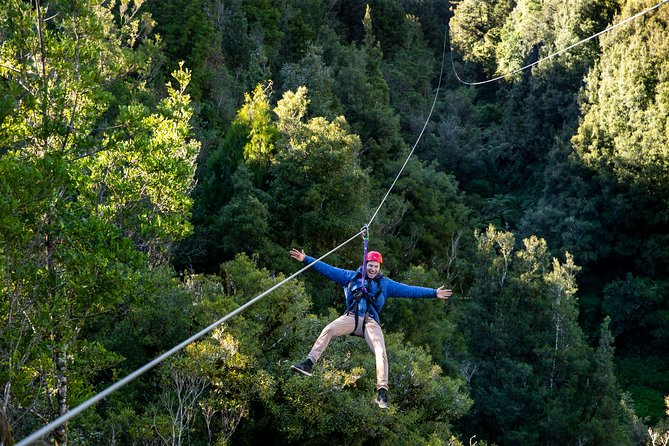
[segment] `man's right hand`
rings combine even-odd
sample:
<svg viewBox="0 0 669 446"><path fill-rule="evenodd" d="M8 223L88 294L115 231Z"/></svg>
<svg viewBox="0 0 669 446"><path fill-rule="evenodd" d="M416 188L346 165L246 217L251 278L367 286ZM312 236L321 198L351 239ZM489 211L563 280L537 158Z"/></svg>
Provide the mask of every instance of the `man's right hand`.
<svg viewBox="0 0 669 446"><path fill-rule="evenodd" d="M298 251L297 249L293 248L290 252L291 257L300 262L304 261L306 255L304 251Z"/></svg>

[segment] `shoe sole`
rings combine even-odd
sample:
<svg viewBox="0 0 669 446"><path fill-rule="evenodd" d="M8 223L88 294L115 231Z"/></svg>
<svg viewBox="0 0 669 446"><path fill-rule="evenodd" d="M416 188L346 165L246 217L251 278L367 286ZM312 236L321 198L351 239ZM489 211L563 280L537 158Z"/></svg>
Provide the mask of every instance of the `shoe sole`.
<svg viewBox="0 0 669 446"><path fill-rule="evenodd" d="M293 365L292 364L291 369L294 371L302 374L306 376L312 376L312 373L305 371Z"/></svg>
<svg viewBox="0 0 669 446"><path fill-rule="evenodd" d="M389 404L387 403L383 403L377 400L375 400L375 403L382 409L389 409Z"/></svg>

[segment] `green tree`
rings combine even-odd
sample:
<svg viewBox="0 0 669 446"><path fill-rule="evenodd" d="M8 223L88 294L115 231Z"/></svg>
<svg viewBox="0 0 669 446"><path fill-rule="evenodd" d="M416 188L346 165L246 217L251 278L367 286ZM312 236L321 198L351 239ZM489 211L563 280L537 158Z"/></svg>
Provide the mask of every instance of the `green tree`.
<svg viewBox="0 0 669 446"><path fill-rule="evenodd" d="M411 159L393 189L395 200L388 203L379 222L378 236L392 254L393 258L399 261L399 265L420 264L433 267L441 274L450 270L447 263L450 256L456 254L453 250L455 240L469 224L468 211L463 203L463 198L457 188L454 178L438 171L436 163L429 165L416 159ZM391 262L387 266L393 269L398 265ZM455 274L455 268L451 265L450 273Z"/></svg>
<svg viewBox="0 0 669 446"><path fill-rule="evenodd" d="M450 24L451 36L454 48L460 51L465 61L482 65L487 76L506 74L553 52L567 47L599 31L607 26L612 15L618 6L617 2L609 0L601 0L596 2L578 1L567 3L554 0L540 3L534 0L484 2L477 0L465 0L457 4ZM596 51L593 45L583 45L562 56L560 61L570 69L593 57ZM541 66L535 68L541 70Z"/></svg>
<svg viewBox="0 0 669 446"><path fill-rule="evenodd" d="M310 50L316 38L318 31L321 26L325 26L325 11L321 0L300 0L296 1L287 2L281 14L281 28L283 32L283 38L278 51L279 53L277 66L282 64L294 62L305 56Z"/></svg>
<svg viewBox="0 0 669 446"><path fill-rule="evenodd" d="M223 260L231 258L245 247L231 245L229 241L255 240L259 242L244 243L246 247L262 245L262 240L254 238L262 234L262 215L259 224L260 231L248 233L247 229L237 228L230 231L231 218L252 219L263 212L263 204L257 201L267 187L267 171L275 156L275 146L279 136L271 111L270 99L271 83L257 85L252 94L246 94L244 104L238 111L236 117L217 146L209 149L209 154L197 174L201 180L194 192L195 202L193 213L194 233L178 245L175 252L175 267L180 270L187 269L210 273L215 271ZM235 212L243 211L247 197L254 197L249 205L253 209L245 213L249 218ZM243 172L236 173L241 167L245 168ZM226 210L227 205L233 206Z"/></svg>
<svg viewBox="0 0 669 446"><path fill-rule="evenodd" d="M453 17L450 23L450 33L453 47L461 51L464 61L478 62L487 65L489 74L491 66L490 62L494 59L495 49L500 40L501 29L512 7L511 3L506 1L484 2L477 0L465 0L458 3L455 9Z"/></svg>
<svg viewBox="0 0 669 446"><path fill-rule="evenodd" d="M11 421L22 420L15 432L21 435L63 413L92 392L91 377L118 361L119 357L80 336L89 321L129 299L134 289L138 272L148 260L162 262L171 243L190 229L187 219L195 158L199 145L190 139L190 99L184 91L191 75L182 68L174 72L178 87L168 86L165 96L153 109L141 103L134 90L142 90L155 45L143 36L151 18L138 12L142 2L124 2L112 9L113 5L63 2L51 3L8 1L0 13L0 27L4 35L0 63L3 91L11 93L14 108L0 124L0 144L4 149L0 162L0 188L3 193L0 247L3 295L9 295L7 311L1 316L3 329L2 356L10 367L1 374ZM61 426L52 433L55 444L68 444L67 426Z"/></svg>
<svg viewBox="0 0 669 446"><path fill-rule="evenodd" d="M438 141L436 152L433 156L447 172L452 172L457 179L459 188L467 192L467 200L474 203L477 196L489 196L494 194L495 188L494 184L500 180L492 159L488 158L485 149L486 135L484 123L491 124L498 122L502 113L500 105L483 102L479 102L476 90L469 88L459 88L454 90L448 89L443 92L443 106L440 113L437 117L436 130Z"/></svg>
<svg viewBox="0 0 669 446"><path fill-rule="evenodd" d="M514 234L489 227L486 231L477 233L478 263L475 267L475 282L470 292L471 300L462 308L463 314L458 318L468 352L462 359L461 368L469 373L472 395L477 407L471 414L470 424L477 427L481 436L502 444L549 444L567 441L578 442L581 435L591 435L586 428L591 423L611 423L608 438L600 444L613 444L621 432L617 420L606 421L595 418L603 414L586 413L591 400L601 389L590 384L590 350L577 323L578 312L574 298L576 290L575 273L579 270L568 253L564 264L550 258L545 241L532 236L523 241L524 249L516 251ZM596 373L603 372L595 367Z"/></svg>
<svg viewBox="0 0 669 446"><path fill-rule="evenodd" d="M595 352L593 364L592 382L589 383L593 391L590 395L594 395L596 399L587 405L584 412L590 421L581 427L581 435L583 439L594 444L632 444L630 438L617 421L623 419L623 408L621 404L620 392L616 379L615 373L613 344L614 338L609 328L610 321L607 317L601 325L599 343Z"/></svg>
<svg viewBox="0 0 669 446"><path fill-rule="evenodd" d="M270 209L275 220L272 226L273 239L296 243L314 254L323 254L356 233L365 222L368 200L369 181L367 173L360 167L359 154L361 146L359 137L351 132L346 120L341 115L331 121L321 117L306 119L308 102L307 89L301 86L297 91L285 93L275 109L281 139L278 143L276 161L270 169L271 181L269 194L272 198ZM279 256L285 259L285 253Z"/></svg>
<svg viewBox="0 0 669 446"><path fill-rule="evenodd" d="M330 120L341 114L341 107L339 99L335 96L334 89L335 81L333 68L325 64L323 57L323 49L316 46L310 46L301 60L295 63L289 63L284 65L281 70L283 81L282 87L283 91L295 91L302 86L306 87L309 92L310 99L308 112L311 117L323 117Z"/></svg>
<svg viewBox="0 0 669 446"><path fill-rule="evenodd" d="M623 182L643 185L654 196L667 198L668 171L661 166L666 164L666 148L668 144L665 128L669 111L666 87L668 82L666 73L668 45L665 38L667 10L663 8L634 21L617 32L607 34L602 42L603 56L587 77L587 84L582 103L582 121L577 134L572 141L575 148L586 165L599 171L611 173ZM635 3L629 1L621 14L621 19L629 16L646 7L653 6L650 2ZM636 53L639 57L628 57Z"/></svg>
<svg viewBox="0 0 669 446"><path fill-rule="evenodd" d="M430 108L434 94L430 82L439 72L432 50L427 45L424 40L420 21L414 16L407 16L405 20L407 29L406 37L402 41L401 46L391 53L384 57L381 66L384 78L388 85L390 102L393 108L398 111L403 138L406 141L414 139L419 135L425 123L426 115ZM426 148L428 137L420 147L420 153L435 151L435 148ZM427 128L428 135L433 129ZM439 115L439 111L435 111L434 116Z"/></svg>
<svg viewBox="0 0 669 446"><path fill-rule="evenodd" d="M606 210L600 217L606 230L614 235L611 243L603 245L600 250L609 249L609 264L615 267L600 274L599 289L603 313L611 317L611 328L616 337L616 352L621 365L620 384L630 391L639 414L655 421L662 416L662 397L666 394L666 353L656 346L665 338L664 324L667 302L666 283L667 259L664 255L667 237L666 219L667 213L667 119L667 44L665 40L667 9L661 8L607 34L602 40L602 57L587 75L581 101L581 122L571 142L581 162L590 169L605 188L601 202ZM617 20L622 20L653 4L649 2L626 2ZM653 366L643 367L643 377L630 372L640 362ZM623 289L633 293L623 296ZM632 302L642 306L635 309ZM634 320L635 312L640 319Z"/></svg>
<svg viewBox="0 0 669 446"><path fill-rule="evenodd" d="M326 63L333 67L335 77L338 81L335 85L335 93L341 102L344 114L351 125L351 131L360 136L364 150L362 160L362 166L373 168L375 176L389 173L392 168L386 164L388 160L406 153L406 144L402 141L399 131L399 118L396 111L391 107L388 87L381 70L383 55L380 45L374 35L372 23L372 12L370 8L357 19L365 22L365 37L362 43L343 44L333 31L323 30L320 39L326 55Z"/></svg>
<svg viewBox="0 0 669 446"><path fill-rule="evenodd" d="M287 263L272 263L286 257L284 251L279 252L276 244L285 245L285 240L293 240L316 251L325 252L357 231L364 221L363 214L366 198L367 176L359 166L358 155L360 148L359 138L351 134L343 117L338 117L330 121L322 117L308 118L307 88L301 86L296 92L286 91L270 116L268 90L258 86L253 95L247 95L246 103L240 110L220 149L213 153L207 161L209 174L197 192L198 206L195 222L199 225L193 238L179 248L180 265L187 259L199 270L213 271L221 261L231 258L238 252L260 249L266 252L263 261L281 270ZM252 182L247 181L248 172L252 173ZM244 166L244 172L238 174L239 167Z"/></svg>
<svg viewBox="0 0 669 446"><path fill-rule="evenodd" d="M214 15L210 13L206 0L188 1L184 0L166 1L148 0L145 7L150 13L155 22L153 31L160 39L165 67L157 67L162 75L160 78L167 78L170 72L177 68L179 63L183 62L187 67L199 67L193 73L194 75L190 90L194 102L200 103L207 99L203 97L209 86L210 78L221 74L213 65L207 62L218 57L220 50L216 45L220 40L220 36L215 28Z"/></svg>
<svg viewBox="0 0 669 446"><path fill-rule="evenodd" d="M267 54L277 51L277 46L281 39L283 33L280 28L281 11L279 6L274 4L268 0L248 0L243 3L250 24L258 29L262 36L263 45Z"/></svg>
<svg viewBox="0 0 669 446"><path fill-rule="evenodd" d="M446 123L440 127L443 143L470 143L459 150L447 145L438 152L444 165L453 165L464 190L472 193L471 204L481 210L483 223L490 221L514 228L518 227L523 216L543 192L546 196L546 179L553 179L561 167L554 165L550 147L564 145L578 126L578 109L575 99L582 77L597 55L595 44L586 44L505 80L478 87L470 95L474 115L466 109L456 108L460 101L446 106L457 115L442 118ZM473 47L461 50L463 57L471 63L456 68L468 80L490 79L492 68L500 75L574 43L606 26L616 6L610 2L538 2L528 1L506 5L492 14L492 8L504 5L481 2L462 2L455 8L451 31L456 48L461 47L457 40L476 34L480 28L490 39L472 39L472 45L482 45L487 48L485 56L475 56ZM525 234L538 233L545 236L554 231L549 227L542 231L529 229ZM477 63L486 65L485 73L472 73ZM570 187L563 182L559 185L563 190ZM474 27L480 21L491 23ZM546 198L552 204L554 196ZM486 19L490 13L495 19Z"/></svg>

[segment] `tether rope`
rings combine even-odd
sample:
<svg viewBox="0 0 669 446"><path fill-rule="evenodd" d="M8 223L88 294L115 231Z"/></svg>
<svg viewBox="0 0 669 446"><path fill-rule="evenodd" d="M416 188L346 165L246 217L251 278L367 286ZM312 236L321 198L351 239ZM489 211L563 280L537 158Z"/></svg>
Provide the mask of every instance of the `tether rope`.
<svg viewBox="0 0 669 446"><path fill-rule="evenodd" d="M191 343L203 337L224 322L238 314L268 294L304 272L321 260L330 255L361 235L366 235L368 227L374 219L390 193L413 153L427 126L433 112L441 86L446 48L447 30L445 36L439 80L433 103L425 123L412 149L399 172L367 225L357 233L350 238L311 263L255 297L233 311L154 359L125 377L66 413L57 418L29 436L16 443L15 446L26 446L40 439L85 410L120 388L144 374L181 350Z"/></svg>
<svg viewBox="0 0 669 446"><path fill-rule="evenodd" d="M451 46L450 51L451 61L455 77L463 84L470 86L476 86L494 82L507 77L511 76L527 69L549 59L553 58L597 37L644 15L656 9L669 2L669 0L663 0L657 4L642 11L616 24L610 26L605 29L594 34L584 39L565 48L522 67L488 80L476 82L468 82L461 79L456 70L453 58L453 49Z"/></svg>

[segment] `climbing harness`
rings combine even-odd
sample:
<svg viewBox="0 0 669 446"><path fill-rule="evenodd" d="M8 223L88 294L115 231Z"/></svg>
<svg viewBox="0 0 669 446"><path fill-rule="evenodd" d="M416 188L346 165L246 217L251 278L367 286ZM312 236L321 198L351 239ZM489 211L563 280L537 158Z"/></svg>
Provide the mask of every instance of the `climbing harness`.
<svg viewBox="0 0 669 446"><path fill-rule="evenodd" d="M366 324L370 315L370 309L372 309L382 291L379 278L365 280L365 285L359 285L357 282L358 276L362 277L362 274L357 274L349 284L347 291L351 298L351 303L344 314L347 315L353 313L355 320L354 331L350 334L357 336L364 337L364 332ZM365 307L365 311L361 325L359 322L359 311L360 303L364 301ZM370 280L376 283L377 288L374 294L371 293L372 287Z"/></svg>
<svg viewBox="0 0 669 446"><path fill-rule="evenodd" d="M345 290L346 297L351 296L351 302L348 306L344 314L348 315L352 312L355 318L355 322L354 329L351 335L363 337L365 328L372 306L377 300L382 291L380 282L380 278L376 277L373 279L366 279L366 272L367 252L369 236L368 225L364 225L361 231L363 239L363 262L361 271L357 272L353 279L349 283ZM359 324L359 308L362 301L365 303L365 311L362 324ZM376 292L371 295L372 287L372 282L376 283Z"/></svg>

